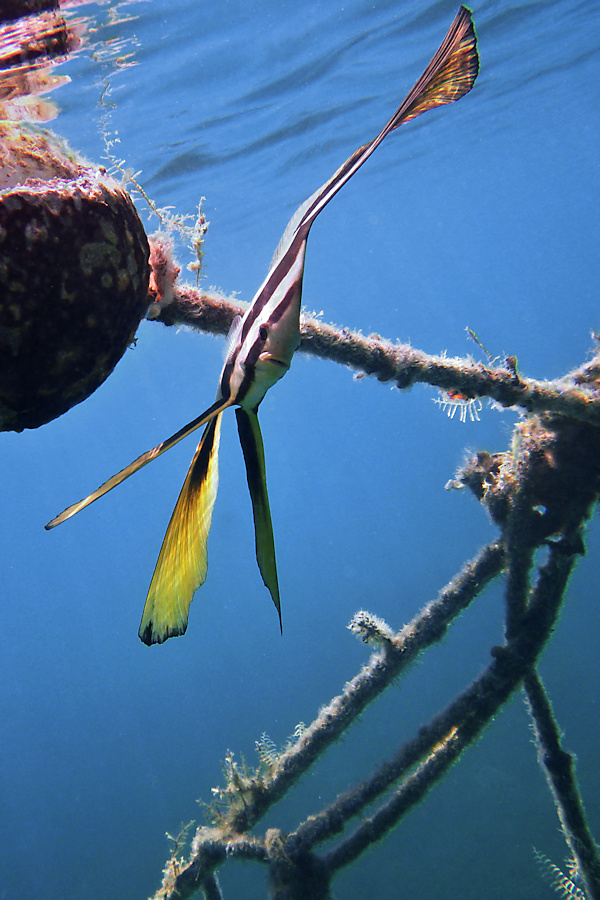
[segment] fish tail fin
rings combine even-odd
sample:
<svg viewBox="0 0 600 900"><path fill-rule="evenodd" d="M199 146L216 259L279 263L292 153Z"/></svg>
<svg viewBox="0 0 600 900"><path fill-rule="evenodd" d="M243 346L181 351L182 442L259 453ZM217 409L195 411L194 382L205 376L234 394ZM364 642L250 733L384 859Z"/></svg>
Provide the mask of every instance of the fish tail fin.
<svg viewBox="0 0 600 900"><path fill-rule="evenodd" d="M395 113L387 127L391 130L433 108L454 102L470 91L478 74L479 66L476 35L471 12L467 7L461 6L441 45L424 72Z"/></svg>
<svg viewBox="0 0 600 900"><path fill-rule="evenodd" d="M417 82L376 137L356 150L321 187L302 204L289 222L273 260L274 265L282 258L299 232L305 241L316 217L342 187L364 163L390 132L430 109L456 101L470 91L478 74L479 64L476 35L470 10L466 6L461 6L441 45Z"/></svg>

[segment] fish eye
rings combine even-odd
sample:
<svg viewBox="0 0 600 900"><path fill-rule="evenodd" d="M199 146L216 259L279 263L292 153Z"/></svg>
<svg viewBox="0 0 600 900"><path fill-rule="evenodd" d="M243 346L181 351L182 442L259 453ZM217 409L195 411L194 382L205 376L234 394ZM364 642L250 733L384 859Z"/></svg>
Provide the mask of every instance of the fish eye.
<svg viewBox="0 0 600 900"><path fill-rule="evenodd" d="M263 324L259 328L259 335L261 340L266 340L268 335L268 330L267 326Z"/></svg>

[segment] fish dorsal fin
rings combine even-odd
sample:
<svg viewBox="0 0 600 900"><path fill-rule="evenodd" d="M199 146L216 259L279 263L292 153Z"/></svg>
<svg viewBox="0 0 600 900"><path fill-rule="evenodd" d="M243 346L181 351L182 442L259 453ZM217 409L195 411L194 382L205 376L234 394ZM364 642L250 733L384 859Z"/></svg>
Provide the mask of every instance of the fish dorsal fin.
<svg viewBox="0 0 600 900"><path fill-rule="evenodd" d="M298 229L298 226L302 223L305 212L309 209L314 200L322 190L322 186L305 201L301 205L296 211L288 223L272 258L269 271L272 271L283 256L291 243Z"/></svg>
<svg viewBox="0 0 600 900"><path fill-rule="evenodd" d="M238 341L240 329L243 317L240 313L233 318L226 340L225 344L224 359L228 359L233 351Z"/></svg>

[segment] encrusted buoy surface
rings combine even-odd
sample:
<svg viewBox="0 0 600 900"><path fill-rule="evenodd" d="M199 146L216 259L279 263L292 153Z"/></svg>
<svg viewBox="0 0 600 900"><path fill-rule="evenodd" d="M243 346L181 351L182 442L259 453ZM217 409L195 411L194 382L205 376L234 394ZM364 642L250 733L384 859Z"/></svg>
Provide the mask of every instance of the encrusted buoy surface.
<svg viewBox="0 0 600 900"><path fill-rule="evenodd" d="M123 188L103 171L79 163L65 145L48 133L24 131L21 127L0 122L0 430L20 430L41 426L86 398L107 378L131 342L148 305L149 249L144 229L130 197Z"/></svg>

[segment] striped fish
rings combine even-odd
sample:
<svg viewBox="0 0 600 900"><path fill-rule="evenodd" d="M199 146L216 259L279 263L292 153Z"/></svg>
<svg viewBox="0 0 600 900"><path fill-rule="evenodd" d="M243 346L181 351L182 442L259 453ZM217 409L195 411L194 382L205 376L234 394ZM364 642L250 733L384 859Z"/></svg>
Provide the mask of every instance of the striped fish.
<svg viewBox="0 0 600 900"><path fill-rule="evenodd" d="M207 541L218 484L218 452L221 416L228 407L235 405L238 431L245 462L255 526L256 554L259 569L281 619L280 600L272 525L266 482L264 451L257 410L266 393L287 371L300 342L299 322L302 282L307 238L313 222L330 200L356 172L390 132L429 109L456 101L470 90L478 73L476 38L470 12L463 5L427 69L378 135L353 153L324 185L303 203L288 224L265 279L244 316L235 319L229 337L228 350L215 402L203 413L161 444L145 453L80 502L72 505L46 525L47 530L65 521L179 442L197 428L205 427L168 526L146 600L139 632L140 640L149 645L186 632L189 608L195 591L204 583L207 571Z"/></svg>

